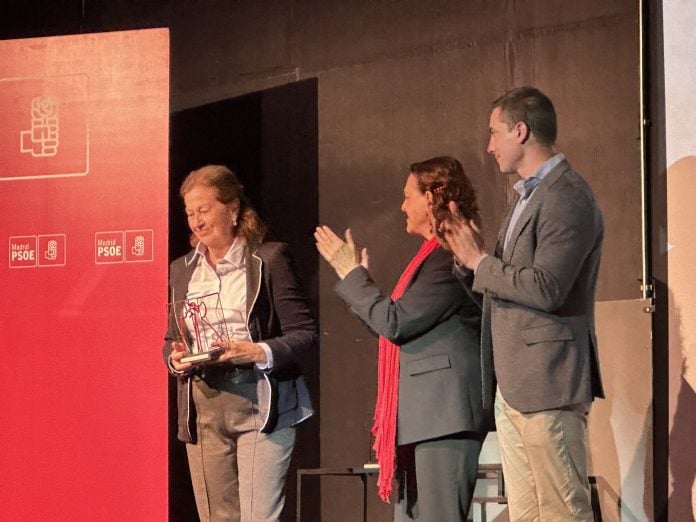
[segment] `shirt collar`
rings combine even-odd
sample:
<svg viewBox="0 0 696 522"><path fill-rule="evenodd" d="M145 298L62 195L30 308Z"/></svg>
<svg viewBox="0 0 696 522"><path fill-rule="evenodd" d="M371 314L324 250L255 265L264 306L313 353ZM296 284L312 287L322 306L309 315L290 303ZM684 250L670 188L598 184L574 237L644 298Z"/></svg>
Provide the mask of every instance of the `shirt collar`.
<svg viewBox="0 0 696 522"><path fill-rule="evenodd" d="M218 261L216 271L221 275L236 269L240 269L244 267L246 263L245 254L245 250L246 242L238 235L223 258ZM208 249L202 242L198 242L194 256L205 257L205 254Z"/></svg>
<svg viewBox="0 0 696 522"><path fill-rule="evenodd" d="M526 179L521 179L516 182L513 187L520 195L521 200L522 199L528 198L536 187L552 169L556 167L559 163L565 159L565 155L562 153L558 153L547 160L540 166L534 175Z"/></svg>

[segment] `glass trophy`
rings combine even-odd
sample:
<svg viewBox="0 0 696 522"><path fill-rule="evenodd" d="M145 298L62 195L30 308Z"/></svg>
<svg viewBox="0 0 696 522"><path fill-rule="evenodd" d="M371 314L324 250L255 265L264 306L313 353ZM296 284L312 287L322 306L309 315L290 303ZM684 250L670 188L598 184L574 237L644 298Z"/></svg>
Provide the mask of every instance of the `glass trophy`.
<svg viewBox="0 0 696 522"><path fill-rule="evenodd" d="M228 341L229 337L219 293L214 293L196 297L190 297L184 300L174 301L169 304L169 308L177 327L178 336L177 340L185 345L186 355L180 359L182 363L204 364L216 360L224 352L224 348L212 346L215 341Z"/></svg>

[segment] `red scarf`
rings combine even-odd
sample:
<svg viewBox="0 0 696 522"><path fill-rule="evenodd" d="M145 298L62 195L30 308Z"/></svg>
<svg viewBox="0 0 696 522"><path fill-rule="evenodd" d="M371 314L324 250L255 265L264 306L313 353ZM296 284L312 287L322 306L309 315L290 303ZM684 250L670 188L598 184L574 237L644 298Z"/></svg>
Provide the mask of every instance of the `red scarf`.
<svg viewBox="0 0 696 522"><path fill-rule="evenodd" d="M395 467L396 429L396 421L398 406L399 362L400 347L380 335L379 340L378 373L378 388L372 432L375 436L374 449L380 466L380 470L377 484L380 498L388 504L392 491L392 483ZM439 245L437 238L433 237L423 243L418 252L405 269L391 294L391 299L396 300L402 297L415 272L423 262Z"/></svg>

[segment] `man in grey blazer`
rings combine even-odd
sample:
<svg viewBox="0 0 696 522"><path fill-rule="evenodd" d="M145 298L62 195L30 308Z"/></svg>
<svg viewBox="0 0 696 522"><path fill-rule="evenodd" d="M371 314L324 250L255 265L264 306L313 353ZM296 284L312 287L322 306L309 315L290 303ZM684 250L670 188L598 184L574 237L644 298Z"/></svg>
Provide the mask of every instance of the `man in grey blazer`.
<svg viewBox="0 0 696 522"><path fill-rule="evenodd" d="M514 186L519 195L506 213L494 253L487 255L477 226L457 214L456 207L450 205L454 217L443 224L443 232L454 255L462 282L484 296L482 335L482 363L484 371L484 401L495 393L496 425L506 483L511 521L593 521L586 467L586 421L593 397L604 397L599 371L594 322L594 298L603 234L602 216L589 185L555 149L556 117L552 102L536 88L522 87L509 92L491 104L489 153L494 156L503 174L518 174L521 179Z"/></svg>

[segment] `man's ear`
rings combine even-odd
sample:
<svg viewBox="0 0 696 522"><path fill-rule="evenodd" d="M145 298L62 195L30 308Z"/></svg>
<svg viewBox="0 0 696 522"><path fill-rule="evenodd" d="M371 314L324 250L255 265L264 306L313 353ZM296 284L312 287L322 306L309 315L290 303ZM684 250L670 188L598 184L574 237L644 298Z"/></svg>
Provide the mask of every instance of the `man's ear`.
<svg viewBox="0 0 696 522"><path fill-rule="evenodd" d="M515 128L517 133L517 139L520 144L526 143L531 137L531 130L525 122L521 121L515 124Z"/></svg>

